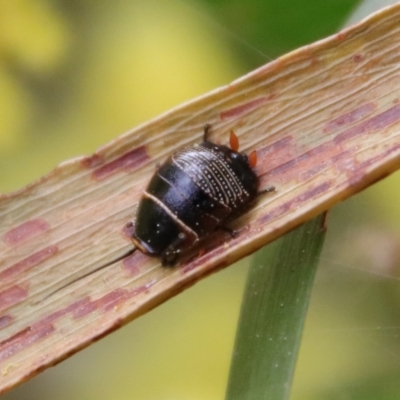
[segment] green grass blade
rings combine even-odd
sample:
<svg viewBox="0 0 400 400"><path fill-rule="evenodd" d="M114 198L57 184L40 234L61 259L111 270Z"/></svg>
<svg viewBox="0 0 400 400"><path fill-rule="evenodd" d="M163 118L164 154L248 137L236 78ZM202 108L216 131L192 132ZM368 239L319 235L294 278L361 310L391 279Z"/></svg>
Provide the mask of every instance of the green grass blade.
<svg viewBox="0 0 400 400"><path fill-rule="evenodd" d="M324 223L325 215L321 215L306 223L258 252L253 259L248 278L241 310L229 379L226 400L242 400L263 399L282 400L288 398L312 286L317 265L324 238Z"/></svg>

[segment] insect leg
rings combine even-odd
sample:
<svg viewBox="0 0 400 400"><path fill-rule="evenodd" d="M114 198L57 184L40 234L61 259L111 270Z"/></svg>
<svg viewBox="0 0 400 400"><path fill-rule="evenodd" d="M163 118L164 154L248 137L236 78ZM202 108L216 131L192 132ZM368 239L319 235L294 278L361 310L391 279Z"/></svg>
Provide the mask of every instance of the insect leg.
<svg viewBox="0 0 400 400"><path fill-rule="evenodd" d="M181 254L181 250L180 248L181 246L187 238L187 236L185 233L181 232L175 240L165 249L161 255L161 261L163 266L172 266L177 262L179 257Z"/></svg>
<svg viewBox="0 0 400 400"><path fill-rule="evenodd" d="M268 193L275 192L276 190L277 189L273 186L269 186L271 187L267 187L267 188L257 192L257 195L260 195Z"/></svg>
<svg viewBox="0 0 400 400"><path fill-rule="evenodd" d="M208 140L208 134L211 127L211 124L208 124L208 123L204 125L203 142L207 142Z"/></svg>
<svg viewBox="0 0 400 400"><path fill-rule="evenodd" d="M217 229L225 232L229 233L232 238L235 238L238 234L238 232L232 229L227 226L221 226L223 225L219 226L218 225Z"/></svg>

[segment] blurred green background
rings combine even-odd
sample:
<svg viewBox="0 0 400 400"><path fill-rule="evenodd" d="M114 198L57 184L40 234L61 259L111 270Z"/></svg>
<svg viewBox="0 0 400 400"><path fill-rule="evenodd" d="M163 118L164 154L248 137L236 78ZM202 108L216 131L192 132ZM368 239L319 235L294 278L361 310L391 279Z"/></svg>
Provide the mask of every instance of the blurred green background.
<svg viewBox="0 0 400 400"><path fill-rule="evenodd" d="M75 156L90 153L116 136L174 106L233 80L285 52L333 33L340 29L359 2L355 0L204 0L200 1L168 0L86 0L0 0L0 192L6 193L22 187L48 172L60 162ZM328 234L314 289L292 393L291 400L387 400L400 399L400 175L396 174L335 208L330 215ZM243 261L209 278L148 314L5 395L4 399L168 399L214 400L224 396L241 297L247 272L247 262Z"/></svg>

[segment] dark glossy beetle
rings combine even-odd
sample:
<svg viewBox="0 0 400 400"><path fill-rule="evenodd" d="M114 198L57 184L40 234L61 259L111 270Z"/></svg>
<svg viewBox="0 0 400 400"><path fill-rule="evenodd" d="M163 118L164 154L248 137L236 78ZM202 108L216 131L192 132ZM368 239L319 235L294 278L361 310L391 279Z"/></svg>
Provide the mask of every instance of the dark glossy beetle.
<svg viewBox="0 0 400 400"><path fill-rule="evenodd" d="M170 156L157 170L153 176L140 201L134 226L134 232L131 239L135 246L147 255L161 257L162 266L173 266L184 253L217 229L223 229L232 232L225 224L243 213L257 196L259 179L253 169L256 163L256 152L254 151L248 156L238 151L239 144L236 135L231 131L230 147L209 142L206 137L211 126L207 124L204 128L203 142L177 151ZM274 188L268 188L262 192L274 191Z"/></svg>
<svg viewBox="0 0 400 400"><path fill-rule="evenodd" d="M274 186L258 192L259 179L253 170L258 159L255 150L248 156L238 151L239 144L236 135L231 131L230 148L210 142L206 139L211 125L206 124L204 128L203 142L177 151L170 156L157 170L153 176L140 201L135 224L129 223L128 226L135 226L131 239L136 247L115 259L58 288L43 299L46 299L75 282L93 273L116 263L133 254L137 248L149 256L161 257L162 265L167 266L174 265L184 253L217 229L222 229L234 234L232 230L227 227L226 223L244 213L259 194L274 191Z"/></svg>

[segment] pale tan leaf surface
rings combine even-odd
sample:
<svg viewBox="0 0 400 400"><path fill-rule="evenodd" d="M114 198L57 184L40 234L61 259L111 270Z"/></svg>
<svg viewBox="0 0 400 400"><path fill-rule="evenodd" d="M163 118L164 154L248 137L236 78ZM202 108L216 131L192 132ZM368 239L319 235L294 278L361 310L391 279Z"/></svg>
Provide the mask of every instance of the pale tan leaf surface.
<svg viewBox="0 0 400 400"><path fill-rule="evenodd" d="M176 109L116 139L91 156L66 162L38 182L18 192L0 199L0 393L61 360L188 287L203 277L228 265L281 235L295 226L357 192L397 169L400 163L400 6L396 5L328 39L295 51L212 93ZM68 286L63 286L121 255L132 247L126 223L133 219L141 191L159 162L177 148L200 141L204 123L212 123L211 141L227 143L229 130L233 129L239 136L242 150L248 152L257 148L259 161L257 171L261 178L261 189L274 184L277 193L260 197L255 207L233 225L241 233L234 239L220 233L206 243L205 252L171 269L162 268L157 259L151 259L138 252L113 266L94 273Z"/></svg>

